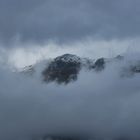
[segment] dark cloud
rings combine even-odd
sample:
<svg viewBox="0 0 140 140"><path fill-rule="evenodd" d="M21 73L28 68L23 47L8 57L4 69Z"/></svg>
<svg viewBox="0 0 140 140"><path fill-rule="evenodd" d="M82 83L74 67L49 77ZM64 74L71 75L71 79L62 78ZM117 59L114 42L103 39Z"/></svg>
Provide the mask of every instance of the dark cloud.
<svg viewBox="0 0 140 140"><path fill-rule="evenodd" d="M140 21L140 7L139 9L140 1L138 0L78 0L46 0L4 0L0 0L0 40L3 42L11 42L17 37L23 42L31 41L39 43L46 41L49 39L53 39L64 42L74 40L78 40L82 39L86 37L92 37L100 39L110 39L117 38L121 39L125 38L140 37L140 27L139 29Z"/></svg>

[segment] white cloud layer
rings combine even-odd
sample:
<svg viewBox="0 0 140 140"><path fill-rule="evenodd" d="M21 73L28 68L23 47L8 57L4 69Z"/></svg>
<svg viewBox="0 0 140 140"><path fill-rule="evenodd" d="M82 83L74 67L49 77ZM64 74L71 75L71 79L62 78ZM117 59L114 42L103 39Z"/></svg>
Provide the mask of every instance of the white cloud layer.
<svg viewBox="0 0 140 140"><path fill-rule="evenodd" d="M0 62L7 63L11 65L12 67L21 68L25 66L31 65L36 63L42 60L47 59L53 58L63 54L68 53L75 54L82 57L88 57L94 59L96 59L100 57L115 57L115 56L123 54L127 52L127 53L140 52L139 46L140 42L138 37L137 39L128 39L120 41L120 40L103 41L97 40L99 41L94 41L90 39L88 39L78 42L73 43L61 44L61 45L54 42L50 42L45 44L46 45L41 45L39 46L35 44L28 44L24 45L19 43L15 43L12 47L11 49L8 49L1 47L0 52L1 56L0 58Z"/></svg>

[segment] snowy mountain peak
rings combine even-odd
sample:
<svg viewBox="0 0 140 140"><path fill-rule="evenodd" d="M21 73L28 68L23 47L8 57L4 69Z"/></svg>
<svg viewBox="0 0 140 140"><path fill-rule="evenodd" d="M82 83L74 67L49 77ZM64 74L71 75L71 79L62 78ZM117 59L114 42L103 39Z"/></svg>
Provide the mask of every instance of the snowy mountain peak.
<svg viewBox="0 0 140 140"><path fill-rule="evenodd" d="M75 63L80 62L81 59L79 59L81 58L77 56L72 54L64 54L64 55L56 57L54 60L54 61L58 61L69 62L74 62L72 63L77 62Z"/></svg>

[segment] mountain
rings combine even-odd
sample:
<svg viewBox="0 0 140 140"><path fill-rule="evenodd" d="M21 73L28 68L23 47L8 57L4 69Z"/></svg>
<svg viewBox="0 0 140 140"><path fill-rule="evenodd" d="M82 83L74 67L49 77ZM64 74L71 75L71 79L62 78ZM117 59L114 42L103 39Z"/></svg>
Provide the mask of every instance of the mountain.
<svg viewBox="0 0 140 140"><path fill-rule="evenodd" d="M97 71L102 71L105 67L105 63L106 63L104 58L97 59L96 61L86 58L81 58L75 55L71 54L64 54L64 55L56 57L42 73L43 77L44 77L44 81L47 82L56 81L58 83L64 83L66 84L73 81L76 81L78 77L78 75L81 69L84 68L90 70L94 69L97 73Z"/></svg>
<svg viewBox="0 0 140 140"><path fill-rule="evenodd" d="M121 63L125 60L123 56L119 55L113 58L98 58L97 60L93 60L88 58L82 58L76 55L70 54L64 54L53 59L49 62L43 63L43 70L41 71L43 79L43 81L47 83L52 82L56 82L59 84L68 84L68 83L76 81L78 79L78 75L82 69L85 69L89 71L96 72L102 72L109 64L117 62ZM121 74L120 74L122 77L131 76L137 73L140 73L140 63L138 60L137 62L128 64L126 65L122 65L121 70ZM36 66L30 65L31 66L27 66L22 69L21 73L33 75L34 74L36 70Z"/></svg>

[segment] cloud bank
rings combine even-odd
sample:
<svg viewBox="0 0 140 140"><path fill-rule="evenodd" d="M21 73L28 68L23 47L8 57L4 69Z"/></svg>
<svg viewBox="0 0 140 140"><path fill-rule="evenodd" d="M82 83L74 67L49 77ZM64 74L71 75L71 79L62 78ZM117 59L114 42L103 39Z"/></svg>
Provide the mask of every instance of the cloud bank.
<svg viewBox="0 0 140 140"><path fill-rule="evenodd" d="M37 73L32 77L27 76L20 73L11 72L7 67L0 66L0 90L1 88L0 97L0 125L0 139L9 140L26 140L39 139L47 135L58 136L84 136L92 138L103 139L112 139L112 140L121 138L134 139L140 139L139 131L140 127L139 120L140 116L139 105L139 95L140 89L139 85L140 79L140 75L138 74L134 75L133 77L125 78L120 77L121 68L135 62L139 59L139 54L135 54L131 55L127 54L125 61L117 61L109 64L104 71L99 73L83 71L80 72L77 82L68 84L67 86L59 85L59 86L54 83L48 84L42 83L41 78L41 72L43 68L38 64Z"/></svg>
<svg viewBox="0 0 140 140"><path fill-rule="evenodd" d="M2 45L1 44L0 51L0 63L3 64L7 64L12 66L10 67L19 68L17 69L22 68L26 66L33 65L43 60L55 58L55 57L68 53L77 55L81 57L85 57L93 59L96 59L101 57L112 58L117 56L118 55L122 55L127 52L128 53L132 54L136 52L140 52L140 48L138 47L140 43L139 38L135 39L130 39L120 40L116 39L109 41L93 41L92 39L88 39L70 43L66 43L62 45L55 42L50 42L46 44L42 45L39 45L32 43L27 44L17 43L13 46L10 48L6 48Z"/></svg>

